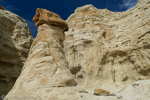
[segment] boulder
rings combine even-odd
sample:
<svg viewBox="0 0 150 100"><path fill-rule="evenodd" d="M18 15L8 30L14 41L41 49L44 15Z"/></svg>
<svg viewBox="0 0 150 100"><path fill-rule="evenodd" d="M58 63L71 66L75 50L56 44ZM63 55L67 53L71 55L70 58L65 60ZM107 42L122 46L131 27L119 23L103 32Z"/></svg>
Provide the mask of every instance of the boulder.
<svg viewBox="0 0 150 100"><path fill-rule="evenodd" d="M99 89L95 89L94 91L94 95L105 96L109 96L110 92L105 90Z"/></svg>

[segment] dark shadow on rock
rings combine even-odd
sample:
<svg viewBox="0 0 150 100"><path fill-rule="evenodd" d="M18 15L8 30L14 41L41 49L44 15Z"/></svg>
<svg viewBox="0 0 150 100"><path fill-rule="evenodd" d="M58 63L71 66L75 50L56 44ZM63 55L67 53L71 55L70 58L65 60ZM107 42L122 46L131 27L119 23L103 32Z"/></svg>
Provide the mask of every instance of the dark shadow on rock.
<svg viewBox="0 0 150 100"><path fill-rule="evenodd" d="M19 76L22 69L24 63L28 55L29 50L32 42L33 41L33 37L31 32L28 27L26 23L23 19L16 15L6 10L1 9L1 5L0 7L0 100L2 100L2 98L1 96L4 96L10 91L14 84L16 80Z"/></svg>

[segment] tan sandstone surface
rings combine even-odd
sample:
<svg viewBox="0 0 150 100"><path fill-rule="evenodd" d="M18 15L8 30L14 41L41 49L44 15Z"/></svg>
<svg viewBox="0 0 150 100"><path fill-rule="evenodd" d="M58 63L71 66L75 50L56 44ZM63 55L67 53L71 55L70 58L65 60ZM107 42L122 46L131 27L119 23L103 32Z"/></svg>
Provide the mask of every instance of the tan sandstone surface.
<svg viewBox="0 0 150 100"><path fill-rule="evenodd" d="M62 19L55 16L56 14L44 9L40 9L38 8L34 17L33 20L38 28L38 32L37 36L33 42L32 46L31 46L29 54L27 59L25 63L20 76L17 80L16 83L13 88L10 92L9 95L33 95L37 93L37 95L40 95L38 90L39 88L50 87L57 87L74 86L77 84L76 83L73 77L73 76L68 68L68 63L64 56L63 46L64 36L64 31L66 31L66 26L68 29L67 23L62 20ZM44 23L40 24L42 17L45 20L46 17L46 21L43 21ZM59 26L59 23L62 23L62 26ZM55 17L59 19L55 21ZM54 18L53 22L50 20ZM50 15L51 13L51 16L47 16Z"/></svg>
<svg viewBox="0 0 150 100"><path fill-rule="evenodd" d="M140 78L143 79L150 79L150 12L149 14L150 8L150 0L139 0L136 6L133 8L124 12L112 12L106 9L97 9L91 5L87 5L83 7L80 7L76 9L74 14L69 17L66 22L67 22L69 27L69 31L65 33L66 37L65 42L65 47L66 59L68 59L69 64L69 68L74 76L78 85L84 87L87 91L91 91L96 88L105 89L111 91L117 91L121 88L123 88Z"/></svg>
<svg viewBox="0 0 150 100"><path fill-rule="evenodd" d="M47 10L43 9L37 9L36 14L33 20L38 28L38 34L31 47L30 52L20 76L17 80L12 90L8 94L5 100L17 100L19 97L28 100L30 97L34 100L148 100L150 97L149 91L150 91L150 33L150 0L139 0L136 6L128 11L122 12L112 12L106 9L98 9L91 5L87 5L76 9L74 14L71 15L66 21L68 25L56 14ZM67 31L65 34L62 32Z"/></svg>
<svg viewBox="0 0 150 100"><path fill-rule="evenodd" d="M32 34L30 30L27 25L26 21L17 15L11 12L6 10L0 5L0 96L5 95L8 93L13 86L16 80L19 76L21 72L23 65L28 55L31 44L32 44L33 38ZM0 99L1 100L1 97Z"/></svg>

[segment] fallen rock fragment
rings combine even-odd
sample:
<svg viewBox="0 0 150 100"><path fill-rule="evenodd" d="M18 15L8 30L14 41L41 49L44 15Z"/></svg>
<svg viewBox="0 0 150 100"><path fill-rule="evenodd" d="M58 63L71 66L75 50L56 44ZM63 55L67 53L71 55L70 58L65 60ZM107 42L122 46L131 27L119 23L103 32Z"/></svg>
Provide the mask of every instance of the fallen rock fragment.
<svg viewBox="0 0 150 100"><path fill-rule="evenodd" d="M105 96L109 96L110 92L105 90L99 89L95 89L94 91L94 95Z"/></svg>

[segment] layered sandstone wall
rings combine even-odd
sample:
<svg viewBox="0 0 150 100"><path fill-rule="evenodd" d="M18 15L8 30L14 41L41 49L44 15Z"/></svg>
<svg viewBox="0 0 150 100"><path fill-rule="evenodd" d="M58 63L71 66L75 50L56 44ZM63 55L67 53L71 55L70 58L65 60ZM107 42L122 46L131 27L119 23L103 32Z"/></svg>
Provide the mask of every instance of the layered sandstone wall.
<svg viewBox="0 0 150 100"><path fill-rule="evenodd" d="M21 72L23 65L25 61L28 56L29 50L33 40L33 37L31 32L27 25L26 21L17 15L11 12L6 10L1 6L0 7L0 96L5 95L8 93L13 86L16 80L19 76Z"/></svg>
<svg viewBox="0 0 150 100"><path fill-rule="evenodd" d="M65 44L65 49L66 57L69 63L69 68L74 76L76 80L78 85L83 87L86 89L91 90L94 88L99 88L111 90L115 91L114 90L125 87L140 78L143 79L150 79L150 20L150 12L149 14L150 6L150 0L141 0L135 7L127 11L123 12L112 12L106 9L98 9L91 5L87 5L76 9L74 14L69 17L66 22L68 23L69 27L69 31L65 33L66 37Z"/></svg>

